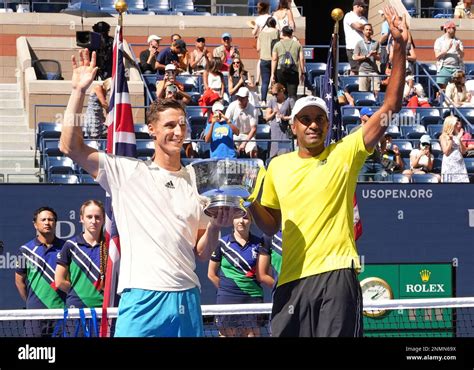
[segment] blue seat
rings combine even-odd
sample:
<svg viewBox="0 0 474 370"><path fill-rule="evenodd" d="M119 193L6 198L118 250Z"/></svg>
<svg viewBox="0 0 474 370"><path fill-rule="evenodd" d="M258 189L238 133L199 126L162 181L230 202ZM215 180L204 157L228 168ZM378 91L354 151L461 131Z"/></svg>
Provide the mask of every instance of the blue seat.
<svg viewBox="0 0 474 370"><path fill-rule="evenodd" d="M63 156L63 153L60 151L59 146L59 139L45 139L43 142L43 149L39 152L44 156Z"/></svg>
<svg viewBox="0 0 474 370"><path fill-rule="evenodd" d="M474 125L474 108L458 108L461 114L463 114L466 119L468 120L471 125Z"/></svg>
<svg viewBox="0 0 474 370"><path fill-rule="evenodd" d="M437 176L433 174L413 174L411 178L412 182L415 183L438 183L439 181Z"/></svg>
<svg viewBox="0 0 474 370"><path fill-rule="evenodd" d="M342 76L338 78L340 83L339 86L344 90L345 90L350 93L354 92L359 90L358 76Z"/></svg>
<svg viewBox="0 0 474 370"><path fill-rule="evenodd" d="M91 175L87 174L82 174L80 177L80 183L85 184L98 184Z"/></svg>
<svg viewBox="0 0 474 370"><path fill-rule="evenodd" d="M350 125L354 125L352 126L359 125L361 122L360 117L356 116L343 116L342 118L342 122L346 127ZM348 133L350 132L349 130Z"/></svg>
<svg viewBox="0 0 474 370"><path fill-rule="evenodd" d="M409 183L410 181L410 177L407 176L402 174L396 173L395 174L391 174L391 181L395 183Z"/></svg>
<svg viewBox="0 0 474 370"><path fill-rule="evenodd" d="M402 109L397 115L395 121L399 126L412 126L416 124L417 124L415 115L411 109Z"/></svg>
<svg viewBox="0 0 474 370"><path fill-rule="evenodd" d="M355 123L345 124L345 129L347 134L350 134L353 129L358 126L359 126L360 122L359 123Z"/></svg>
<svg viewBox="0 0 474 370"><path fill-rule="evenodd" d="M47 178L49 179L52 174L74 174L74 162L68 157L47 157L46 161L45 161Z"/></svg>
<svg viewBox="0 0 474 370"><path fill-rule="evenodd" d="M180 75L176 76L176 81L182 84L183 84L185 93L186 92L200 92L199 76L183 75Z"/></svg>
<svg viewBox="0 0 474 370"><path fill-rule="evenodd" d="M45 3L39 2L32 2L32 12L45 13L60 13L61 11L62 10L67 8L68 6L67 2L64 3L60 2L43 2Z"/></svg>
<svg viewBox="0 0 474 370"><path fill-rule="evenodd" d="M114 5L116 0L99 0L99 3L100 9L104 11L112 14L116 14L117 12Z"/></svg>
<svg viewBox="0 0 474 370"><path fill-rule="evenodd" d="M202 108L200 107L191 106L187 106L186 109L186 113L187 117L200 116L202 116Z"/></svg>
<svg viewBox="0 0 474 370"><path fill-rule="evenodd" d="M154 12L157 15L162 14L166 14L166 15L170 14L170 5L169 0L147 0L147 5L148 11Z"/></svg>
<svg viewBox="0 0 474 370"><path fill-rule="evenodd" d="M37 147L41 152L42 148L42 142L44 139L59 138L61 134L61 125L59 124L54 123L50 122L39 122L37 126Z"/></svg>
<svg viewBox="0 0 474 370"><path fill-rule="evenodd" d="M441 173L442 163L442 159L440 158L435 158L433 162L433 164L432 171L430 172L437 173Z"/></svg>
<svg viewBox="0 0 474 370"><path fill-rule="evenodd" d="M191 128L196 125L205 126L207 125L207 117L199 116L192 116L188 117L188 119L189 123L191 127Z"/></svg>
<svg viewBox="0 0 474 370"><path fill-rule="evenodd" d="M442 156L442 150L439 141L435 140L431 140L431 151L434 157L437 158L441 158Z"/></svg>
<svg viewBox="0 0 474 370"><path fill-rule="evenodd" d="M469 76L474 77L474 63L464 63L465 71L466 76Z"/></svg>
<svg viewBox="0 0 474 370"><path fill-rule="evenodd" d="M136 140L137 157L145 156L147 157L151 157L153 156L155 151L154 146L154 142L151 140Z"/></svg>
<svg viewBox="0 0 474 370"><path fill-rule="evenodd" d="M146 5L144 0L127 0L128 9L127 12L129 14L146 14L145 8L146 10Z"/></svg>
<svg viewBox="0 0 474 370"><path fill-rule="evenodd" d="M393 139L391 143L397 145L399 149L402 156L403 157L409 156L410 152L413 150L413 146L412 144L409 140L401 139Z"/></svg>
<svg viewBox="0 0 474 370"><path fill-rule="evenodd" d="M466 167L468 173L470 174L474 174L474 158L465 158L464 160Z"/></svg>
<svg viewBox="0 0 474 370"><path fill-rule="evenodd" d="M49 181L50 183L61 184L80 184L79 179L77 175L58 174L54 174L50 176Z"/></svg>
<svg viewBox="0 0 474 370"><path fill-rule="evenodd" d="M210 16L211 14L207 12L202 12L196 11L194 1L192 0L170 0L170 6L172 11L183 13L185 15L208 15Z"/></svg>
<svg viewBox="0 0 474 370"><path fill-rule="evenodd" d="M431 17L434 18L451 18L453 14L453 7L451 1L435 1L433 5L433 8Z"/></svg>
<svg viewBox="0 0 474 370"><path fill-rule="evenodd" d="M416 111L420 118L420 124L425 125L423 126L428 127L430 125L435 125L440 124L442 123L442 119L439 110L434 108L420 108Z"/></svg>
<svg viewBox="0 0 474 370"><path fill-rule="evenodd" d="M271 139L270 132L270 125L265 123L266 124L259 124L257 125L257 129L255 137L255 139L264 140L269 140ZM260 150L264 152L263 155L264 153L265 158L263 158L264 162L266 160L266 156L268 155L267 151L269 150L269 142L267 141L265 142L258 142L257 144Z"/></svg>
<svg viewBox="0 0 474 370"><path fill-rule="evenodd" d="M377 105L375 95L371 92L352 92L351 95L352 96L354 100L354 104L357 106L375 106Z"/></svg>
<svg viewBox="0 0 474 370"><path fill-rule="evenodd" d="M428 134L429 134L431 138L438 139L441 134L443 129L443 125L439 124L434 124L436 125L432 125L428 126Z"/></svg>
<svg viewBox="0 0 474 370"><path fill-rule="evenodd" d="M149 140L150 138L147 125L143 124L135 124L134 127L135 136L137 140L141 139L145 139Z"/></svg>
<svg viewBox="0 0 474 370"><path fill-rule="evenodd" d="M416 1L417 0L402 0L402 2L410 16L414 16L417 14Z"/></svg>
<svg viewBox="0 0 474 370"><path fill-rule="evenodd" d="M191 139L194 140L199 140L201 136L206 127L206 124L197 124L197 123L191 125Z"/></svg>
<svg viewBox="0 0 474 370"><path fill-rule="evenodd" d="M409 139L417 139L421 138L422 135L426 134L426 130L424 126L420 125L415 125L413 126L400 126L402 137Z"/></svg>
<svg viewBox="0 0 474 370"><path fill-rule="evenodd" d="M385 98L385 92L378 92L376 99L377 104L378 106L382 106L384 102Z"/></svg>
<svg viewBox="0 0 474 370"><path fill-rule="evenodd" d="M339 75L348 75L350 72L350 64L347 62L340 62L338 66L338 71Z"/></svg>
<svg viewBox="0 0 474 370"><path fill-rule="evenodd" d="M105 149L106 144L105 140L87 139L85 139L84 142L86 145L100 151Z"/></svg>
<svg viewBox="0 0 474 370"><path fill-rule="evenodd" d="M397 139L401 137L401 134L398 126L394 125L389 125L387 128L385 133L390 135L393 139Z"/></svg>

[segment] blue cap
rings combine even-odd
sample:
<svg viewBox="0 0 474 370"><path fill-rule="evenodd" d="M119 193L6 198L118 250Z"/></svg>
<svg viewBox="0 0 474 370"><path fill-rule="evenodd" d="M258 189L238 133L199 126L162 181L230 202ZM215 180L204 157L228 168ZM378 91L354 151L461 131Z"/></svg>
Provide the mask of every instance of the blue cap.
<svg viewBox="0 0 474 370"><path fill-rule="evenodd" d="M368 115L366 116L371 117L374 113L374 111L369 107L363 107L360 111L360 116Z"/></svg>
<svg viewBox="0 0 474 370"><path fill-rule="evenodd" d="M226 32L224 33L223 33L221 37L222 39L226 37L231 38L232 38L231 34Z"/></svg>

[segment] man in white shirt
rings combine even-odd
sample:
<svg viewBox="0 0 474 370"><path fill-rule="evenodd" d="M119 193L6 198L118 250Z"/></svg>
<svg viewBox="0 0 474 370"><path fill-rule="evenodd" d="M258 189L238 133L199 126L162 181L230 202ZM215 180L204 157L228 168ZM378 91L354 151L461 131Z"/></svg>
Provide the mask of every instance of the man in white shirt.
<svg viewBox="0 0 474 370"><path fill-rule="evenodd" d="M353 55L355 47L358 41L363 40L363 27L368 21L364 14L366 13L368 5L362 0L354 0L353 5L353 10L345 15L343 21L345 37L346 49L347 57L351 67L351 75L355 75L358 74L359 63L353 60Z"/></svg>
<svg viewBox="0 0 474 370"><path fill-rule="evenodd" d="M229 118L234 125L236 125L240 132L238 136L234 134L234 141L236 141L238 154L244 152L252 158L256 158L258 154L256 142L252 139L255 137L257 129L257 112L255 106L249 102L249 90L245 87L241 87L236 94L237 100L231 103L228 107L225 116Z"/></svg>
<svg viewBox="0 0 474 370"><path fill-rule="evenodd" d="M88 50L81 50L79 64L73 56L72 92L65 113L60 142L60 150L71 158L96 179L99 183L112 197L117 226L121 237L121 267L117 291L121 296L115 336L128 337L161 336L171 337L182 336L203 336L203 328L200 305L199 281L195 271L195 258L207 261L217 245L221 226L231 226L231 212L221 210L216 218L208 219L203 212L205 201L197 192L195 174L192 167L182 168L180 161L180 153L187 130L184 108L176 100L164 99L153 103L147 115L149 134L154 139L155 153L153 161L144 161L102 153L84 144L80 125L75 124L75 117L81 113L85 94L94 79L97 70L95 52L90 61Z"/></svg>

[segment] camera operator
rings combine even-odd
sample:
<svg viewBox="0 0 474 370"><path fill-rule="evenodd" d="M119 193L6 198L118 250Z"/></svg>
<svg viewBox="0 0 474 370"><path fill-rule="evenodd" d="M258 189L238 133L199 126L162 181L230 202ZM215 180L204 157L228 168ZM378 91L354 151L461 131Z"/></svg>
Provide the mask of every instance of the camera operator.
<svg viewBox="0 0 474 370"><path fill-rule="evenodd" d="M184 85L176 81L176 73L177 67L173 64L168 64L165 68L164 77L162 81L157 81L156 88L156 92L157 100L166 98L170 98L182 101L185 105L190 104L191 98L184 90Z"/></svg>
<svg viewBox="0 0 474 370"><path fill-rule="evenodd" d="M92 55L92 51L96 51L96 64L99 68L97 75L103 80L105 80L110 77L112 77L113 50L113 37L109 36L110 26L107 22L102 21L97 23L92 27L93 31L100 34L100 46L98 50L93 50L89 49L90 56Z"/></svg>

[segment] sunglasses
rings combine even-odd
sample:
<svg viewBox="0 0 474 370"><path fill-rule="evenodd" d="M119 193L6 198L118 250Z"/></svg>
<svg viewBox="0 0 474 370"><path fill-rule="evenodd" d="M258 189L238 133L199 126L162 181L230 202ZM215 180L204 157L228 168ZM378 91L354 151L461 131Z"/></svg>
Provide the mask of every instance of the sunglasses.
<svg viewBox="0 0 474 370"><path fill-rule="evenodd" d="M223 39L224 41L228 41L231 39L228 37L224 37Z"/></svg>
<svg viewBox="0 0 474 370"><path fill-rule="evenodd" d="M236 64L240 65L240 61L234 61L233 64Z"/></svg>
<svg viewBox="0 0 474 370"><path fill-rule="evenodd" d="M205 39L198 39L195 41L200 42L205 42Z"/></svg>

